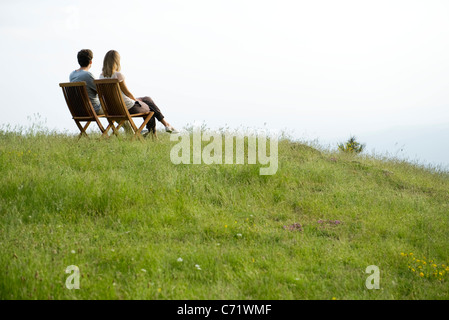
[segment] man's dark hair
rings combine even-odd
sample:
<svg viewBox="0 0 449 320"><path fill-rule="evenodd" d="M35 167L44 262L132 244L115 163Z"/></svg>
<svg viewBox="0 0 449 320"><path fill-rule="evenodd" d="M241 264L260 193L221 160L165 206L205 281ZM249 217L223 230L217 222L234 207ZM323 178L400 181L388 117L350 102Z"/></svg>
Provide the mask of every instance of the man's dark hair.
<svg viewBox="0 0 449 320"><path fill-rule="evenodd" d="M91 50L89 49L84 49L80 51L79 50L77 57L79 63L81 67L87 67L90 63L90 62L93 58L93 54Z"/></svg>

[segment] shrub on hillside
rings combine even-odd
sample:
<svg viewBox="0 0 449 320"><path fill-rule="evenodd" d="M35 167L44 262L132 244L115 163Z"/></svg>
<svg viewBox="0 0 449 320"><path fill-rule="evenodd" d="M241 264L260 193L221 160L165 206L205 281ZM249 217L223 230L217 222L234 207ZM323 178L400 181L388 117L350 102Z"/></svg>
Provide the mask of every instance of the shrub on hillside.
<svg viewBox="0 0 449 320"><path fill-rule="evenodd" d="M341 143L338 145L338 149L343 152L348 153L361 153L364 149L365 148L365 144L360 144L360 143L356 141L356 137L354 136L353 136L345 143Z"/></svg>

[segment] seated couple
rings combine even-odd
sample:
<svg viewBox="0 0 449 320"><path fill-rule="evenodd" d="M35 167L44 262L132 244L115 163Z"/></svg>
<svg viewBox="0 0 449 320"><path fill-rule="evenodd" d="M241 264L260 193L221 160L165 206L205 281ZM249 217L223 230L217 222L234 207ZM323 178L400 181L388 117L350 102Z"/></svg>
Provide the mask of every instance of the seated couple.
<svg viewBox="0 0 449 320"><path fill-rule="evenodd" d="M150 97L135 98L128 89L125 83L125 77L120 71L120 56L118 52L114 50L111 50L105 55L102 72L99 79L118 79L123 99L130 114L143 113L153 111L154 115L147 124L148 131L156 135L156 125L155 118L164 125L167 132L177 132L164 118L159 108L158 108ZM104 114L98 97L93 75L89 71L92 65L93 54L91 50L87 49L83 49L78 53L77 57L80 68L72 72L69 77L70 82L85 81L88 94L90 100L96 113L100 115Z"/></svg>

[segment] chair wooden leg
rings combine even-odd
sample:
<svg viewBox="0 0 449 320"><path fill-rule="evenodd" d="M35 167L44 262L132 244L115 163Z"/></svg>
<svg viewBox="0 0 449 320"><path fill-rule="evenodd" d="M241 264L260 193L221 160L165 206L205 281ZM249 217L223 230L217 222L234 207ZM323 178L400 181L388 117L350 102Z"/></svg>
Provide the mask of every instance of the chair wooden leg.
<svg viewBox="0 0 449 320"><path fill-rule="evenodd" d="M106 129L104 129L104 131L102 133L102 138L106 138L105 137L109 138L108 132L111 128L111 124L109 123Z"/></svg>
<svg viewBox="0 0 449 320"><path fill-rule="evenodd" d="M113 135L114 133L117 137L119 134L117 127L115 127L114 122L114 120L109 120L109 122L108 120L109 124L113 131Z"/></svg>
<svg viewBox="0 0 449 320"><path fill-rule="evenodd" d="M123 120L119 122L117 127L115 128L118 130L121 128L126 126L126 122L127 121ZM125 131L126 133L126 128Z"/></svg>
<svg viewBox="0 0 449 320"><path fill-rule="evenodd" d="M103 133L104 133L105 130L103 126L97 117L96 122L102 134Z"/></svg>
<svg viewBox="0 0 449 320"><path fill-rule="evenodd" d="M149 114L144 120L142 124L139 128L139 132L141 132L146 125L154 114L154 112L153 112Z"/></svg>
<svg viewBox="0 0 449 320"><path fill-rule="evenodd" d="M125 131L126 134L134 134L134 132L135 132L130 124L131 123L127 120L123 122L123 127Z"/></svg>
<svg viewBox="0 0 449 320"><path fill-rule="evenodd" d="M130 121L135 132L135 136L139 138L142 141L144 141L144 139L142 135L141 136L141 132L146 125L154 114L154 112L151 112L144 120L140 127L139 126L138 130L134 123Z"/></svg>
<svg viewBox="0 0 449 320"><path fill-rule="evenodd" d="M82 136L84 136L88 137L87 132L86 134L86 130L89 126L91 122L92 121L88 121L84 127L81 125L80 121L76 120L75 121L75 122L78 127L80 131L80 133L78 137L79 140Z"/></svg>
<svg viewBox="0 0 449 320"><path fill-rule="evenodd" d="M132 138L133 141L136 137L140 139L138 140L144 141L144 140L139 130L132 119L130 119L129 122L131 127L134 132L134 134Z"/></svg>
<svg viewBox="0 0 449 320"><path fill-rule="evenodd" d="M84 132L86 135L87 137L87 135L86 131L89 126L91 122L92 121L88 121L84 127L83 130L84 128Z"/></svg>
<svg viewBox="0 0 449 320"><path fill-rule="evenodd" d="M148 123L151 118L154 114L154 112L152 112L146 116L143 120L144 120L142 124L138 127L137 127L132 118L125 119L121 120L108 120L109 125L108 126L104 131L102 135L102 137L108 137L110 136L106 133L111 129L112 129L114 135L119 136L119 129L125 126L125 124L129 124L129 129L130 127L132 134L133 132L132 139L134 141L137 137L140 141L144 141L144 137L142 135L142 131ZM157 136L156 134L152 134L154 140L155 136L157 140Z"/></svg>

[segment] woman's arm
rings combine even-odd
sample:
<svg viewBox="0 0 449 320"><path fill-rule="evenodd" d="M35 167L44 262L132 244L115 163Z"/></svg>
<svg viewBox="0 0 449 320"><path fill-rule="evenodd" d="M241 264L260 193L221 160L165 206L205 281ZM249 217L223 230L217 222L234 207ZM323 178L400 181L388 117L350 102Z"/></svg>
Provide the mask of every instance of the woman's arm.
<svg viewBox="0 0 449 320"><path fill-rule="evenodd" d="M133 100L137 100L136 99L131 93L128 89L126 85L124 80L122 81L120 81L119 84L120 88L124 94Z"/></svg>

